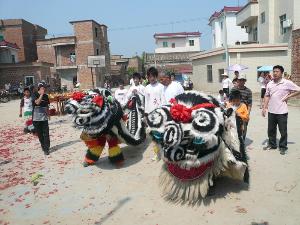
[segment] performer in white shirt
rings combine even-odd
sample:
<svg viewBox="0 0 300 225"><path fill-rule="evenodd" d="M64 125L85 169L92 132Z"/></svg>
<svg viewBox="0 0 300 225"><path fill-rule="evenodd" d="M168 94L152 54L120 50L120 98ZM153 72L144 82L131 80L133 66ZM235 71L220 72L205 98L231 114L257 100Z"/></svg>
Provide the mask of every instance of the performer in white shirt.
<svg viewBox="0 0 300 225"><path fill-rule="evenodd" d="M165 104L169 104L171 99L175 98L178 95L183 93L184 91L183 87L182 86L179 82L173 81L172 81L170 73L162 73L161 77L161 81L164 86L164 90Z"/></svg>
<svg viewBox="0 0 300 225"><path fill-rule="evenodd" d="M116 90L114 95L116 100L120 103L123 108L127 103L127 91L124 87L123 83L120 83L119 88Z"/></svg>
<svg viewBox="0 0 300 225"><path fill-rule="evenodd" d="M127 99L129 100L132 96L132 95L136 93L137 94L141 94L139 95L145 96L145 87L140 83L141 81L141 75L138 73L134 73L132 78L134 83L129 89L127 93Z"/></svg>
<svg viewBox="0 0 300 225"><path fill-rule="evenodd" d="M154 67L150 67L147 71L147 78L150 83L146 86L145 91L145 114L147 114L151 112L162 105L165 104L164 93L164 86L160 83L157 80L158 76L158 72L156 68Z"/></svg>
<svg viewBox="0 0 300 225"><path fill-rule="evenodd" d="M232 82L229 78L228 74L225 72L222 74L221 75L223 76L222 83L223 90L227 97L228 97L230 92L230 88L233 86Z"/></svg>

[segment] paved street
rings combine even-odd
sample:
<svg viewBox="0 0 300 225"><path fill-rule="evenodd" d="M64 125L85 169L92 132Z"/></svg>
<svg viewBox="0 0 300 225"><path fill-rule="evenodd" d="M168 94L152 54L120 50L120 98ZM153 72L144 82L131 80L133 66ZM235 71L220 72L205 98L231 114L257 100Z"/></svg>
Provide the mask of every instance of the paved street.
<svg viewBox="0 0 300 225"><path fill-rule="evenodd" d="M253 108L247 139L250 169L250 186L222 178L217 181L216 195L207 199L200 205L192 206L176 204L165 201L160 195L160 190L158 184L161 162L153 162L150 140L141 146L132 148L124 146L124 152L126 160L123 168L117 169L110 165L105 151L97 165L83 169L81 164L86 147L79 139L80 131L72 128L69 116L52 117L50 123L51 145L51 154L47 157L43 155L37 138L31 135L22 133L22 119L18 118L19 101L12 101L5 104L0 104L0 217L0 224L119 224L159 225L196 224L232 225L239 224L262 224L295 225L300 224L300 143L299 136L300 120L300 107L290 107L288 128L289 132L289 147L288 154L283 156L277 151L263 151L262 146L266 141L267 119L261 117L257 101ZM36 179L37 185L30 181L40 174L42 177Z"/></svg>

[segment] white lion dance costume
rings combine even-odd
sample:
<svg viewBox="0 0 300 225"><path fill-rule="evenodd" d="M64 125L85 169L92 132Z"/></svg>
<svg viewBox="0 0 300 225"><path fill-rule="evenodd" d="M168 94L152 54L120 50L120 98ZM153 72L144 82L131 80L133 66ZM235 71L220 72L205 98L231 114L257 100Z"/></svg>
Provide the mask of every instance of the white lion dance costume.
<svg viewBox="0 0 300 225"><path fill-rule="evenodd" d="M84 166L93 165L98 160L107 142L109 147L109 160L113 163L123 162L124 158L118 143L121 141L130 145L137 145L141 143L145 140L145 128L142 116L144 111L142 104L143 99L138 95L133 95L127 105L128 115L124 113L119 102L114 99L109 91L105 89L101 90L96 89L87 93L77 92L73 94L73 97L67 103L65 107L67 113L72 114L75 127L83 129L81 136L81 139L84 141L88 148L84 161Z"/></svg>
<svg viewBox="0 0 300 225"><path fill-rule="evenodd" d="M245 152L243 146L240 150L240 144L236 133L236 129L231 121L232 117L234 117L232 108L226 111L220 108L218 101L213 97L194 91L190 91L179 95L171 101L171 105L165 105L151 112L147 117L147 121L151 130L151 134L159 149L159 153L164 162L160 178L160 184L167 199L175 201L196 202L207 195L210 186L213 185L213 177L221 175L226 175L230 177L248 182L249 177Z"/></svg>

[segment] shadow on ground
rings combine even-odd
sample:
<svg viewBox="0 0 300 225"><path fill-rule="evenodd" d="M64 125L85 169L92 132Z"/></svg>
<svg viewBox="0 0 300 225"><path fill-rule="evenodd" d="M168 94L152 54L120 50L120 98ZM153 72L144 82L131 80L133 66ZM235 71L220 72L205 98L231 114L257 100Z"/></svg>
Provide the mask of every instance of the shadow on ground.
<svg viewBox="0 0 300 225"><path fill-rule="evenodd" d="M126 146L121 148L125 159L124 162L124 163L120 168L120 169L125 168L137 163L143 159L143 155L146 150L150 144L151 142L151 138L149 137L147 138L146 138L145 142L137 146ZM118 169L115 165L111 164L108 158L109 157L101 157L95 165L96 166L99 168L109 170L114 169ZM106 149L103 151L107 151Z"/></svg>
<svg viewBox="0 0 300 225"><path fill-rule="evenodd" d="M249 188L249 184L245 183L241 181L234 180L226 177L220 177L222 178L217 178L214 182L214 188L211 188L210 192L211 194L209 197L208 195L204 198L199 199L193 202L179 200L174 202L172 199L164 198L171 204L182 205L186 205L192 207L196 206L196 207L202 204L206 206L210 205L213 201L215 203L219 199L225 198L228 194L233 193L238 193L242 191L247 191Z"/></svg>
<svg viewBox="0 0 300 225"><path fill-rule="evenodd" d="M56 145L50 148L50 153L52 153L61 149L65 147L67 147L76 143L81 142L79 139L77 140L70 141L60 144Z"/></svg>

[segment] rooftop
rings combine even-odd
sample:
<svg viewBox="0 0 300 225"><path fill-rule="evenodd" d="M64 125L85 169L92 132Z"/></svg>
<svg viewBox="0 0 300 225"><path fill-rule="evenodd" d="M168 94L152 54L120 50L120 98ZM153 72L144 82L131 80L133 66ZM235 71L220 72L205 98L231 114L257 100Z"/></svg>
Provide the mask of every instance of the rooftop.
<svg viewBox="0 0 300 225"><path fill-rule="evenodd" d="M73 25L75 23L90 22L96 23L96 24L100 26L103 26L108 27L106 25L102 24L100 24L94 20L90 19L86 20L82 20L70 21L69 23Z"/></svg>
<svg viewBox="0 0 300 225"><path fill-rule="evenodd" d="M178 32L176 33L156 33L154 34L154 38L158 38L173 37L200 37L201 33L199 32Z"/></svg>
<svg viewBox="0 0 300 225"><path fill-rule="evenodd" d="M223 9L222 9L219 11L215 11L211 16L209 19L210 22L213 19L217 18L224 12L235 12L235 13L241 10L244 7L239 7L233 6L235 7L230 7L224 6Z"/></svg>

